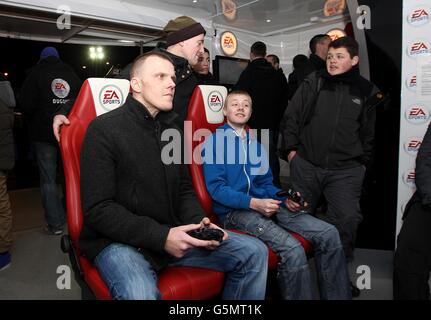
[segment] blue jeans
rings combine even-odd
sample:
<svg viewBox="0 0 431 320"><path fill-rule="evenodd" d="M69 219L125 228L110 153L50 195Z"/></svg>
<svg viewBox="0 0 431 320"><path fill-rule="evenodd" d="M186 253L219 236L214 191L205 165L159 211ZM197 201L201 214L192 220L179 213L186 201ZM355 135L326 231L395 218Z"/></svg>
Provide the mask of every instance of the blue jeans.
<svg viewBox="0 0 431 320"><path fill-rule="evenodd" d="M268 251L266 246L260 241L251 237L229 232L229 239L221 243L220 247L215 250L209 250L198 248L190 249L183 258L171 258L169 266L189 266L210 269L226 273L226 278L222 298L229 300L261 300L265 298L268 260ZM113 299L136 300L151 300L160 299L161 295L157 287L157 274L142 254L134 247L118 243L113 243L100 252L95 258L94 263L109 289Z"/></svg>
<svg viewBox="0 0 431 320"><path fill-rule="evenodd" d="M241 230L258 238L267 244L278 254L280 261L278 268L277 278L283 299L292 300L298 300L313 299L312 292L311 276L305 251L299 241L286 231L289 230L294 231L312 243L314 250L321 299L329 300L342 299L351 299L350 286L344 252L337 229L332 225L318 219L306 213L294 213L282 207L276 214L274 219L268 218L255 211L249 210L234 211L228 214L224 222L225 228Z"/></svg>
<svg viewBox="0 0 431 320"><path fill-rule="evenodd" d="M65 211L62 203L60 191L56 181L57 173L57 165L59 153L58 147L54 144L42 142L34 142L34 148L36 155L39 170L40 180L40 186L43 204L45 212L45 219L48 225L54 228L62 228L65 222Z"/></svg>

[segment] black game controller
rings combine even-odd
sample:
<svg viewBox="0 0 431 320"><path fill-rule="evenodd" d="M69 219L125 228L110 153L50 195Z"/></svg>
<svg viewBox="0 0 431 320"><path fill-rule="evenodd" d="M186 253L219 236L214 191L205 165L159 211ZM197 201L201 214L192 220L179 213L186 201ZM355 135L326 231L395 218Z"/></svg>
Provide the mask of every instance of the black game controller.
<svg viewBox="0 0 431 320"><path fill-rule="evenodd" d="M286 190L288 191L283 190L276 193L278 194L275 194L279 197L283 197L285 196L294 202L298 203L302 207L304 207L305 201L298 193L291 189Z"/></svg>
<svg viewBox="0 0 431 320"><path fill-rule="evenodd" d="M223 242L224 232L218 229L214 229L206 227L197 230L193 230L186 233L195 238L202 240L215 240L219 242Z"/></svg>

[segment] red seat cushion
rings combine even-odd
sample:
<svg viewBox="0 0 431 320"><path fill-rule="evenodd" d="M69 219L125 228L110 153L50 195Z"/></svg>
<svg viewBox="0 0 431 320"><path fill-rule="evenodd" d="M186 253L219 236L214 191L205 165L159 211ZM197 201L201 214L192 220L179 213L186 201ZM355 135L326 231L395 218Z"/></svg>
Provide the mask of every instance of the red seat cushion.
<svg viewBox="0 0 431 320"><path fill-rule="evenodd" d="M224 273L207 269L188 267L171 267L165 269L159 274L158 285L163 300L200 300L213 298L221 292L224 281ZM112 299L109 290L105 284L98 271L90 262L82 256L79 258L85 281L99 300L108 300Z"/></svg>

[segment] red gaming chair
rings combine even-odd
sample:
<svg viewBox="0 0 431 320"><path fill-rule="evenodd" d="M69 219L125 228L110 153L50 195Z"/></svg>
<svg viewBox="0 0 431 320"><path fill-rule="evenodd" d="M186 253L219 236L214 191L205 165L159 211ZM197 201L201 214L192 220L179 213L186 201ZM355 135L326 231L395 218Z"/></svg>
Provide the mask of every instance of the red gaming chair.
<svg viewBox="0 0 431 320"><path fill-rule="evenodd" d="M63 251L68 253L74 270L77 281L81 286L84 298L111 299L109 291L95 267L81 254L78 241L83 221L80 194L80 149L88 124L97 116L120 106L124 103L129 92L129 81L120 79L90 78L84 82L77 99L69 116L71 124L62 128L60 147L63 161L66 185L67 220L69 235L64 235L61 242ZM206 269L186 267L173 267L164 269L159 275L158 286L163 299L208 299L220 294L223 285L224 274Z"/></svg>
<svg viewBox="0 0 431 320"><path fill-rule="evenodd" d="M203 174L202 166L194 161L195 157L199 156L201 151L199 147L208 135L225 122L224 116L222 112L222 108L227 94L226 88L222 86L199 85L194 91L189 104L187 120L184 131L187 144L192 147L188 154L189 168L194 188L198 198L208 217L213 221L218 223L218 219L212 210L212 201L210 196L207 191ZM313 251L311 243L296 233L290 232L296 239L300 241L308 255ZM269 268L272 269L276 268L278 261L278 256L270 248L269 253ZM199 131L199 135L196 131L203 128L208 129L206 132Z"/></svg>

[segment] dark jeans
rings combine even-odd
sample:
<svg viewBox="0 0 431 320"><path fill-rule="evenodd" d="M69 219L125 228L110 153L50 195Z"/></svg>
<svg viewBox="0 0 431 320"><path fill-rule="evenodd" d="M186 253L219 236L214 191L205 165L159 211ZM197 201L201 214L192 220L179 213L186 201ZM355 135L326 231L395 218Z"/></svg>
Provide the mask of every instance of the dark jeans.
<svg viewBox="0 0 431 320"><path fill-rule="evenodd" d="M276 215L274 220L252 210L240 210L229 213L224 222L225 227L243 231L260 239L268 245L276 252L280 259L277 278L283 299L290 300L304 300L312 299L313 289L309 267L305 251L301 244L287 230L294 231L313 243L321 299L327 300L351 299L351 295L345 258L339 235L335 227L306 213L293 213L282 207Z"/></svg>
<svg viewBox="0 0 431 320"><path fill-rule="evenodd" d="M428 284L431 268L431 209L422 207L421 203L417 202L410 207L407 217L404 219L402 227L397 239L397 248L395 252L394 263L393 286L393 295L395 300L429 300L430 296L430 289Z"/></svg>
<svg viewBox="0 0 431 320"><path fill-rule="evenodd" d="M34 142L34 148L36 155L39 170L40 180L40 186L43 204L45 212L45 220L48 225L54 228L61 228L65 222L65 211L62 202L60 188L56 181L57 175L57 165L59 158L59 150L57 145L43 142Z"/></svg>
<svg viewBox="0 0 431 320"><path fill-rule="evenodd" d="M360 199L363 180L365 172L365 167L359 166L353 168L334 170L320 168L315 166L302 158L297 154L290 162L291 174L291 181L294 188L301 193L305 200L309 203L310 207L309 211L314 214L320 199L322 192L327 202L327 212L323 218L328 222L332 224L338 229L345 253L348 262L352 261L355 245L358 226L362 219L360 208Z"/></svg>

